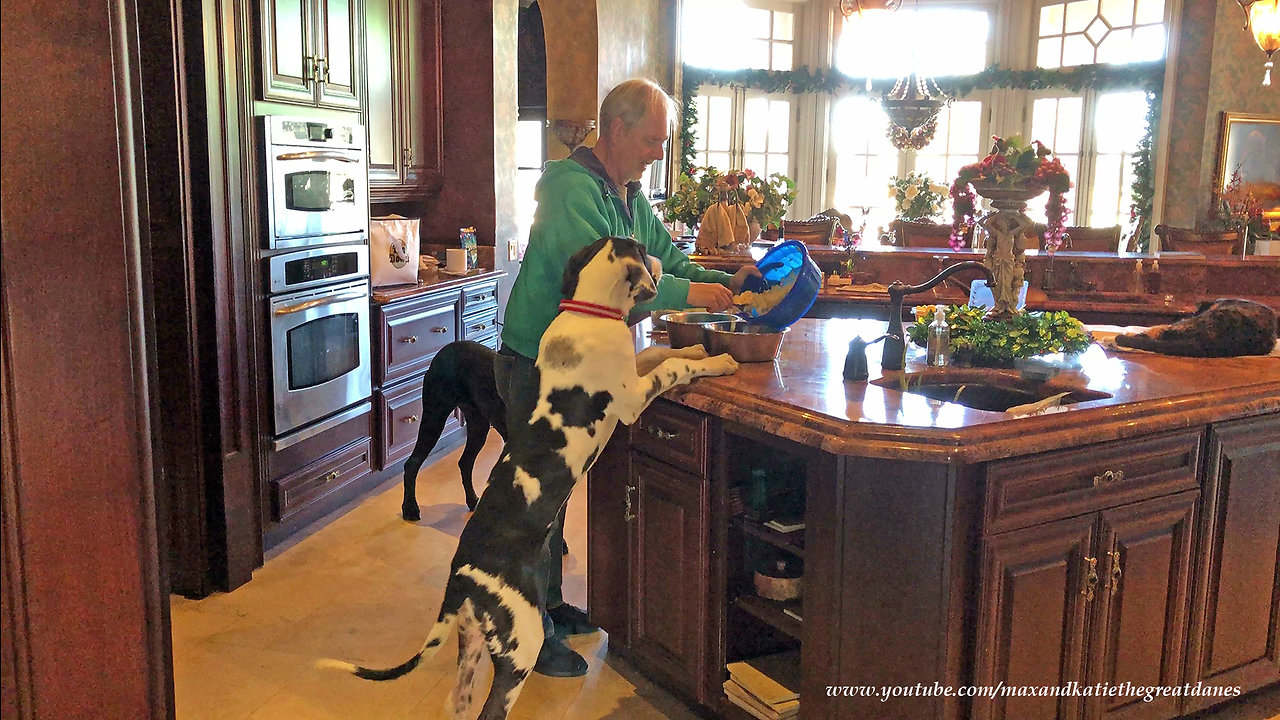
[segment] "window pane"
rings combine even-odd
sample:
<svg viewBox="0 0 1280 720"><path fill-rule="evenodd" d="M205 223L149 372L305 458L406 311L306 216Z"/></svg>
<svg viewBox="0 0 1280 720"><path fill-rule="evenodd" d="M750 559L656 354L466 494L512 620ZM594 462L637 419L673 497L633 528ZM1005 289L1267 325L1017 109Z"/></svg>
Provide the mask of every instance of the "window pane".
<svg viewBox="0 0 1280 720"><path fill-rule="evenodd" d="M774 12L773 38L779 40L785 40L789 41L793 39L794 14L790 13L780 12Z"/></svg>
<svg viewBox="0 0 1280 720"><path fill-rule="evenodd" d="M1164 0L1137 0L1135 18L1135 22L1139 25L1157 23L1162 23L1164 18Z"/></svg>
<svg viewBox="0 0 1280 720"><path fill-rule="evenodd" d="M1101 14L1112 27L1119 27L1130 26L1133 22L1134 0L1101 0Z"/></svg>
<svg viewBox="0 0 1280 720"><path fill-rule="evenodd" d="M776 153L770 153L767 157L765 173L770 176L774 173L778 173L790 176L788 157L786 154Z"/></svg>
<svg viewBox="0 0 1280 720"><path fill-rule="evenodd" d="M793 66L793 50L791 45L787 43L774 42L772 45L773 52L771 69L776 70L790 70Z"/></svg>
<svg viewBox="0 0 1280 720"><path fill-rule="evenodd" d="M756 8L748 8L742 0L686 0L682 4L681 27L681 49L685 62L695 66L717 69L770 68L769 40L792 39L794 17L792 13L777 12ZM790 69L790 48L781 52L771 68L775 69ZM771 31L785 34L771 37ZM785 65L778 64L778 60L785 60Z"/></svg>
<svg viewBox="0 0 1280 720"><path fill-rule="evenodd" d="M1043 38L1039 41L1037 49L1037 63L1038 67L1047 68L1054 68L1061 67L1062 39L1059 37Z"/></svg>
<svg viewBox="0 0 1280 720"><path fill-rule="evenodd" d="M731 124L731 98L720 96L709 97L709 106L707 114L707 120L706 147L710 150L727 152L730 146Z"/></svg>
<svg viewBox="0 0 1280 720"><path fill-rule="evenodd" d="M733 10L727 11L739 15L741 26L741 31L745 36L755 38L766 38L770 37L771 22L770 11L756 8L745 8L740 10ZM720 22L727 21L727 17L721 16Z"/></svg>
<svg viewBox="0 0 1280 720"><path fill-rule="evenodd" d="M746 153L744 156L743 169L750 169L754 171L758 174L767 174L765 169L767 165L765 153Z"/></svg>
<svg viewBox="0 0 1280 720"><path fill-rule="evenodd" d="M1131 51L1131 62L1141 62L1157 60L1165 56L1166 31L1163 25L1150 25L1136 28L1133 32Z"/></svg>
<svg viewBox="0 0 1280 720"><path fill-rule="evenodd" d="M842 99L835 103L832 110L832 147L835 152L832 161L835 167L833 199L837 208L859 218L863 208L870 208L872 213L868 218L868 228L885 227L893 217L893 201L888 195L888 183L898 170L898 150L891 145L886 136L887 118L877 103L867 98L852 97Z"/></svg>
<svg viewBox="0 0 1280 720"><path fill-rule="evenodd" d="M1049 145L1056 153L1076 154L1080 147L1083 110L1083 97L1066 97L1064 98L1041 98L1034 101L1032 112L1032 140L1038 140Z"/></svg>
<svg viewBox="0 0 1280 720"><path fill-rule="evenodd" d="M743 120L743 150L748 153L755 153L764 152L767 148L768 132L769 128L767 122L769 101L764 96L746 99Z"/></svg>
<svg viewBox="0 0 1280 720"><path fill-rule="evenodd" d="M1109 93L1101 95L1098 100L1095 126L1097 153L1134 153L1146 127L1146 114L1149 106L1144 92Z"/></svg>
<svg viewBox="0 0 1280 720"><path fill-rule="evenodd" d="M1070 33L1082 32L1097 15L1098 7L1098 0L1076 0L1066 4L1065 17L1065 32Z"/></svg>
<svg viewBox="0 0 1280 720"><path fill-rule="evenodd" d="M1063 66L1069 66L1094 63L1095 57L1095 47L1084 35L1070 35L1063 39L1063 57L1062 62Z"/></svg>
<svg viewBox="0 0 1280 720"><path fill-rule="evenodd" d="M769 42L765 40L751 40L738 43L738 51L734 54L740 54L743 62L747 67L758 69L769 69Z"/></svg>
<svg viewBox="0 0 1280 720"><path fill-rule="evenodd" d="M1041 8L1039 31L1039 36L1054 35L1059 35L1063 33L1064 7L1061 3L1047 6Z"/></svg>
<svg viewBox="0 0 1280 720"><path fill-rule="evenodd" d="M1157 60L1164 56L1165 46L1163 19L1164 0L1075 0L1071 2L1045 4L1040 9L1040 25L1036 49L1037 65L1041 67L1056 67L1098 63L1127 63Z"/></svg>
<svg viewBox="0 0 1280 720"><path fill-rule="evenodd" d="M836 67L852 77L896 78L915 72L937 77L951 75L976 73L986 67L991 18L986 11L933 8L906 11L865 10L845 19L836 54Z"/></svg>
<svg viewBox="0 0 1280 720"><path fill-rule="evenodd" d="M1118 155L1099 155L1095 162L1095 175L1091 196L1091 211L1089 221L1090 226L1102 227L1117 224L1117 215L1122 191L1121 182L1122 158Z"/></svg>
<svg viewBox="0 0 1280 720"><path fill-rule="evenodd" d="M709 152L707 155L706 166L714 167L723 171L731 169L729 154L726 152Z"/></svg>
<svg viewBox="0 0 1280 720"><path fill-rule="evenodd" d="M791 119L790 101L771 100L769 106L769 114L768 149L772 152L787 152L789 148L789 134Z"/></svg>
<svg viewBox="0 0 1280 720"><path fill-rule="evenodd" d="M543 151L544 123L540 120L517 121L517 132L515 140L516 164L517 168L530 168L540 171L544 160Z"/></svg>

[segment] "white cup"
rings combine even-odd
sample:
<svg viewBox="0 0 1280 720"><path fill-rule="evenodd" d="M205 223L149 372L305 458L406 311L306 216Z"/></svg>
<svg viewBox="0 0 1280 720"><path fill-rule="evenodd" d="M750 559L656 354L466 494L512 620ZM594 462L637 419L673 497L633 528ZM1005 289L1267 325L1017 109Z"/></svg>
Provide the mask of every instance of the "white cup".
<svg viewBox="0 0 1280 720"><path fill-rule="evenodd" d="M448 272L458 274L463 274L467 272L468 266L467 253L465 249L459 248L450 248L446 250L446 268Z"/></svg>

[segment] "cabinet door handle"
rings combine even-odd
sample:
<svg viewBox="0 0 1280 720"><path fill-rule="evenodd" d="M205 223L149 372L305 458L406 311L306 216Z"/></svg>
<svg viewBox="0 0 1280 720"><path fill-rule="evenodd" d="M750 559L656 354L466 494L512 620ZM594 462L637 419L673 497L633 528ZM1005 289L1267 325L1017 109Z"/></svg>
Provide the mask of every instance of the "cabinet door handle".
<svg viewBox="0 0 1280 720"><path fill-rule="evenodd" d="M1087 565L1085 582L1085 586L1081 593L1085 598L1085 602L1091 602L1094 598L1095 591L1099 581L1099 577L1097 573L1097 559L1095 558L1086 556L1084 559Z"/></svg>
<svg viewBox="0 0 1280 720"><path fill-rule="evenodd" d="M402 154L402 162L404 167L407 168L411 167L413 160L413 156L412 149L408 148L404 148Z"/></svg>
<svg viewBox="0 0 1280 720"><path fill-rule="evenodd" d="M418 422L419 418L417 415L411 415L408 417L402 419L402 422L411 424Z"/></svg>
<svg viewBox="0 0 1280 720"><path fill-rule="evenodd" d="M438 326L432 328L431 332L437 334L443 334L448 332L450 330L446 327L442 327Z"/></svg>
<svg viewBox="0 0 1280 720"><path fill-rule="evenodd" d="M1099 475L1095 475L1093 479L1093 486L1097 487L1114 482L1118 482L1124 480L1124 475L1123 471L1117 470L1116 471L1108 470Z"/></svg>
<svg viewBox="0 0 1280 720"><path fill-rule="evenodd" d="M415 334L408 337L401 339L401 342L408 344L417 343L418 339Z"/></svg>
<svg viewBox="0 0 1280 720"><path fill-rule="evenodd" d="M1113 592L1118 589L1120 579L1122 575L1121 560L1120 550L1116 549L1109 552L1110 560L1111 564L1110 569L1110 576L1107 587L1109 591Z"/></svg>
<svg viewBox="0 0 1280 720"><path fill-rule="evenodd" d="M316 82L321 83L329 83L329 69L327 63L327 58L315 58L316 74Z"/></svg>
<svg viewBox="0 0 1280 720"><path fill-rule="evenodd" d="M638 517L632 512L633 508L632 493L637 491L633 485L627 485L624 500L624 520L629 523Z"/></svg>
<svg viewBox="0 0 1280 720"><path fill-rule="evenodd" d="M650 435L660 440L671 440L678 437L680 433L668 431L654 425L646 425L645 428Z"/></svg>

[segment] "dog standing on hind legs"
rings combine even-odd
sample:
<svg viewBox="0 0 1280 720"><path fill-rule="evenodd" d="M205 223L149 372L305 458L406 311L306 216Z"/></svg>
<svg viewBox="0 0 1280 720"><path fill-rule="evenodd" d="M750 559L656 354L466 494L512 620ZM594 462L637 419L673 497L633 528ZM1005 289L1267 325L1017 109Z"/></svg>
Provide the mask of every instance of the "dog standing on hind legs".
<svg viewBox="0 0 1280 720"><path fill-rule="evenodd" d="M402 518L408 521L420 520L420 512L416 497L416 477L422 465L438 441L450 414L456 407L461 409L465 419L466 443L458 463L467 506L474 511L478 500L472 481L474 463L486 440L491 426L506 440L506 407L495 386L494 361L497 353L488 347L472 341L456 341L445 346L437 353L423 379L423 405L417 440L404 468Z"/></svg>
<svg viewBox="0 0 1280 720"><path fill-rule="evenodd" d="M656 396L695 377L732 374L738 365L728 354L709 358L700 346L674 350L654 347L635 355L631 332L624 320L631 307L656 295L655 278L643 246L631 239L605 237L574 255L565 270L561 310L543 335L535 365L512 372L507 445L472 516L460 536L439 614L420 651L403 663L390 669L370 669L328 659L319 664L344 670L369 680L389 680L403 676L439 649L455 626L459 642L457 680L451 698L451 714L457 719L470 709L477 665L486 651L494 662L494 680L480 715L483 720L506 719L536 660L544 639L540 608L545 591L538 567L552 523L619 423L632 424Z"/></svg>

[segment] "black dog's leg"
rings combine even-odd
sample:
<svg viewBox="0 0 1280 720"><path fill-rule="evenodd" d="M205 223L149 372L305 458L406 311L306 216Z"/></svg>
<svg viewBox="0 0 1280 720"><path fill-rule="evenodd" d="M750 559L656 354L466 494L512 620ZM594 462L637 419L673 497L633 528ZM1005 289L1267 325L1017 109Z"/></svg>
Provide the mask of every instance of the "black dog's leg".
<svg viewBox="0 0 1280 720"><path fill-rule="evenodd" d="M458 464L460 472L467 505L469 509L474 510L478 501L478 497L474 489L472 476L475 460L485 443L491 426L484 414L474 407L465 404L461 406L466 423L466 429L467 437L465 446Z"/></svg>
<svg viewBox="0 0 1280 720"><path fill-rule="evenodd" d="M424 387L422 416L418 436L412 452L406 463L403 483L402 518L407 521L416 521L420 519L420 512L416 497L416 477L421 466L435 446L439 439L450 413L454 408L450 400L432 396L430 387Z"/></svg>

